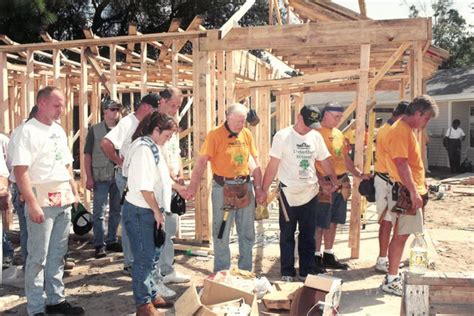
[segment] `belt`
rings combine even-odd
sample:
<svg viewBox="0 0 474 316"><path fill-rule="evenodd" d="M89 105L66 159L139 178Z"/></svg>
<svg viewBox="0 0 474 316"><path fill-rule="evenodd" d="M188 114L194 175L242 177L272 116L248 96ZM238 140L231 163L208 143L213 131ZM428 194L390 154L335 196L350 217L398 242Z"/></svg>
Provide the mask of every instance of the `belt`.
<svg viewBox="0 0 474 316"><path fill-rule="evenodd" d="M338 180L343 178L348 175L346 174L348 173L344 173L340 175L337 175L337 178ZM324 178L326 181L330 181L331 180L330 176L325 176Z"/></svg>
<svg viewBox="0 0 474 316"><path fill-rule="evenodd" d="M234 181L238 182L247 183L250 181L250 176L238 176L233 178L229 178L221 176L214 174L213 177L214 181L220 185L221 186L223 186L226 181Z"/></svg>
<svg viewBox="0 0 474 316"><path fill-rule="evenodd" d="M381 179L385 181L391 185L393 185L393 183L389 178L388 173L385 173L375 172L375 175L379 176Z"/></svg>

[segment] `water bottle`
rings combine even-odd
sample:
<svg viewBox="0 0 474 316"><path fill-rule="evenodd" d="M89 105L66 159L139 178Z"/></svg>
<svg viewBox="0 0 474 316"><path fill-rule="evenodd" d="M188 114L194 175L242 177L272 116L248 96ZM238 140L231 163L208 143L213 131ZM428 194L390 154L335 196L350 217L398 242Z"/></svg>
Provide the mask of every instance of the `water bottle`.
<svg viewBox="0 0 474 316"><path fill-rule="evenodd" d="M409 265L409 269L410 273L417 274L423 274L427 271L428 265L428 257L427 244L422 233L415 234L415 238L411 244L410 251Z"/></svg>
<svg viewBox="0 0 474 316"><path fill-rule="evenodd" d="M187 249L186 251L186 255L189 256L200 256L207 257L208 255L208 251L202 250L191 249Z"/></svg>

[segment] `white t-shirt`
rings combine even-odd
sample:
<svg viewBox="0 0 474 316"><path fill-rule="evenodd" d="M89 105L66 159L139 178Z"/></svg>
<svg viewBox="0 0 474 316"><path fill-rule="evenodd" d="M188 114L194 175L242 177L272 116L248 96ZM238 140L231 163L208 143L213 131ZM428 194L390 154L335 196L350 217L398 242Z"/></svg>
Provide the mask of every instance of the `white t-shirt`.
<svg viewBox="0 0 474 316"><path fill-rule="evenodd" d="M465 136L465 134L461 128L459 127L456 129L455 129L452 127L451 127L446 131L446 135L445 136L450 138L451 139L460 139Z"/></svg>
<svg viewBox="0 0 474 316"><path fill-rule="evenodd" d="M0 155L0 176L3 177L8 178L9 174L8 168L7 167L6 162L3 155Z"/></svg>
<svg viewBox="0 0 474 316"><path fill-rule="evenodd" d="M9 142L9 137L6 135L0 133L0 148L1 152L5 159L6 161L7 149Z"/></svg>
<svg viewBox="0 0 474 316"><path fill-rule="evenodd" d="M13 130L10 136L10 140L8 144L7 151L7 157L6 161L7 167L10 172L9 180L12 182L16 182L15 176L14 175L12 163L14 152L14 150L18 142L18 137L21 133L21 128L23 127L24 123L23 121L20 125Z"/></svg>
<svg viewBox="0 0 474 316"><path fill-rule="evenodd" d="M55 182L64 182L70 180L70 174L66 166L73 162L73 158L68 147L65 133L61 126L55 122L50 125L46 125L33 118L21 126L21 133L18 133L17 143L14 147L13 152L12 166L28 166L29 176L33 185Z"/></svg>
<svg viewBox="0 0 474 316"><path fill-rule="evenodd" d="M166 212L170 212L172 181L169 174L169 170L160 150L159 151L159 161L157 166L153 153L148 145L140 144L140 138L132 143L124 162L124 175L128 177L127 181L128 189L126 196L127 201L137 206L144 208L150 208L140 191L153 191L159 206L164 208Z"/></svg>
<svg viewBox="0 0 474 316"><path fill-rule="evenodd" d="M139 120L137 118L134 113L130 113L119 121L117 125L108 133L105 136L105 138L109 139L113 144L116 149L119 150L120 155L124 158L126 155L131 143L131 139L136 129L139 124Z"/></svg>
<svg viewBox="0 0 474 316"><path fill-rule="evenodd" d="M175 176L179 174L181 166L181 159L179 141L179 137L178 133L174 133L170 139L162 146L160 146L166 161L171 174Z"/></svg>
<svg viewBox="0 0 474 316"><path fill-rule="evenodd" d="M322 137L317 131L312 130L305 135L301 135L294 130L293 126L289 126L279 131L275 134L270 152L270 156L280 159L277 176L281 182L290 187L317 183L317 178L314 164L315 160L321 161L327 159L330 155Z"/></svg>

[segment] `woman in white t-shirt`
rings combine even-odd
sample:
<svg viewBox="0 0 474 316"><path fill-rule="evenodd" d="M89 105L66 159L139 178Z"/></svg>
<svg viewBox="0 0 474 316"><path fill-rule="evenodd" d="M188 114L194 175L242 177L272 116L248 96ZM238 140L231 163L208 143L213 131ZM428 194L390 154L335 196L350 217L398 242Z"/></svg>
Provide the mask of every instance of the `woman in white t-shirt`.
<svg viewBox="0 0 474 316"><path fill-rule="evenodd" d="M448 139L446 148L448 152L449 161L451 172L454 173L460 172L461 153L462 143L465 137L465 133L460 127L460 119L456 119L452 121L452 126L447 130L445 135Z"/></svg>
<svg viewBox="0 0 474 316"><path fill-rule="evenodd" d="M137 315L158 315L155 307L165 308L172 306L156 293L156 284L152 274L158 248L155 244L155 231L164 228L164 222L163 211L169 210L171 201L171 192L173 188L180 193L185 194L185 187L177 184L171 180L166 162L158 146L164 145L177 130L177 122L171 117L154 111L143 119L138 126L132 138L132 143L125 158L123 166L123 172L127 179L128 190L123 207L123 215L124 227L130 239L134 261L132 268L132 282L134 299L137 307Z"/></svg>

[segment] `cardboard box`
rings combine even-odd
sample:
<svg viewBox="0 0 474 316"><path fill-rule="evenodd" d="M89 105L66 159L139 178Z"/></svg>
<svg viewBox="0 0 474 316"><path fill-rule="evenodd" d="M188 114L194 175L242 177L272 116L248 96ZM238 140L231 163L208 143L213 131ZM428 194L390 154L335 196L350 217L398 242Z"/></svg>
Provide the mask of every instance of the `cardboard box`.
<svg viewBox="0 0 474 316"><path fill-rule="evenodd" d="M276 291L267 294L261 299L267 309L281 309L290 310L291 306L291 302L293 298L293 294L300 288L304 285L300 282L294 282L288 283L275 283L274 286Z"/></svg>
<svg viewBox="0 0 474 316"><path fill-rule="evenodd" d="M237 300L242 298L245 302L247 304L251 306L251 315L259 315L256 297L253 293L246 292L227 285L218 283L207 279L205 279L202 295L199 297L197 290L194 284L183 293L180 298L176 301L175 306L176 315L185 316L191 315L208 316L213 316L218 315L209 308L212 305L220 304Z"/></svg>
<svg viewBox="0 0 474 316"><path fill-rule="evenodd" d="M342 295L342 279L320 274L321 275L308 275L305 281L305 286L316 290L324 294L324 308L322 314L324 316L333 315L333 310L339 308L341 293Z"/></svg>

